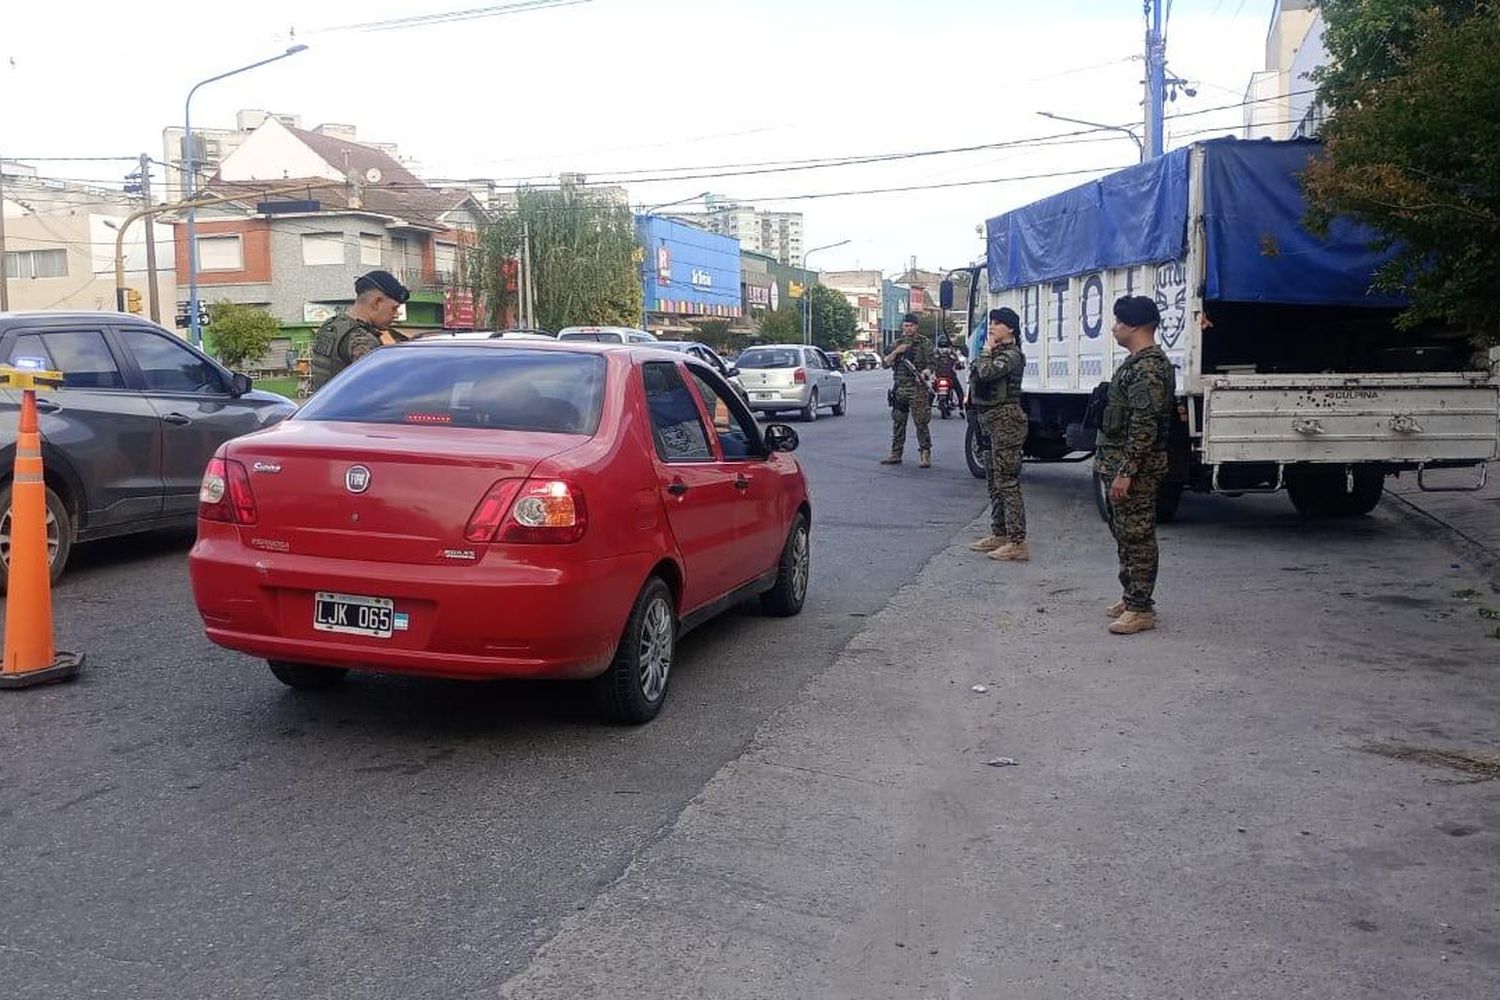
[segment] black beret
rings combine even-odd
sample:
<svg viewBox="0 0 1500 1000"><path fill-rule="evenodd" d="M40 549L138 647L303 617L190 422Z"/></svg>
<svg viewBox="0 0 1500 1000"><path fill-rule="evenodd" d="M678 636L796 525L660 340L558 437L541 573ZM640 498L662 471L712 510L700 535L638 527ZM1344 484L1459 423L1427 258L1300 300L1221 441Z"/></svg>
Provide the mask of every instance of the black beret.
<svg viewBox="0 0 1500 1000"><path fill-rule="evenodd" d="M357 278L354 286L355 294L360 295L371 290L376 290L399 303L406 303L411 292L389 272L384 270L374 270Z"/></svg>
<svg viewBox="0 0 1500 1000"><path fill-rule="evenodd" d="M1114 315L1122 324L1132 327L1157 327L1160 323L1160 314L1154 299L1144 296L1126 296L1118 299L1113 308Z"/></svg>
<svg viewBox="0 0 1500 1000"><path fill-rule="evenodd" d="M1014 332L1020 332L1020 318L1014 310L1007 307L1002 307L990 310L988 318L991 323L997 322L1004 324Z"/></svg>
<svg viewBox="0 0 1500 1000"><path fill-rule="evenodd" d="M903 318L902 322L905 323L919 324L919 319L916 313L907 313Z"/></svg>

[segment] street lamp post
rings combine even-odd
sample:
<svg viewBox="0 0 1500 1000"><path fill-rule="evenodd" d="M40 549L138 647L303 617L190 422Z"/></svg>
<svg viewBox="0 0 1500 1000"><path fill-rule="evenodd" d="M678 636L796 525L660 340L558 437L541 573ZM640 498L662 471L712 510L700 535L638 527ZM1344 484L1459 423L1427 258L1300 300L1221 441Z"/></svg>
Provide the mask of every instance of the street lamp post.
<svg viewBox="0 0 1500 1000"><path fill-rule="evenodd" d="M804 321L804 345L811 345L811 308L812 284L805 289L803 299ZM804 269L808 270L807 265L811 255L822 250L830 249L845 245L851 242L850 238L810 249L804 254L803 265Z"/></svg>
<svg viewBox="0 0 1500 1000"><path fill-rule="evenodd" d="M185 102L184 119L183 173L186 185L184 200L188 201L187 228L189 280L189 300L188 304L190 339L195 346L201 345L201 325L199 321L198 292L198 248L196 238L196 207L193 202L196 191L196 162L191 126L191 101L197 90L206 85L295 55L307 49L306 44L297 44L288 48L281 54L225 72L198 82L189 91Z"/></svg>
<svg viewBox="0 0 1500 1000"><path fill-rule="evenodd" d="M1146 158L1146 151L1142 139L1132 130L1123 126L1110 125L1063 116L1041 110L1037 115L1058 121L1083 125L1109 131L1121 132L1130 137L1137 147L1139 155L1139 161L1144 162Z"/></svg>

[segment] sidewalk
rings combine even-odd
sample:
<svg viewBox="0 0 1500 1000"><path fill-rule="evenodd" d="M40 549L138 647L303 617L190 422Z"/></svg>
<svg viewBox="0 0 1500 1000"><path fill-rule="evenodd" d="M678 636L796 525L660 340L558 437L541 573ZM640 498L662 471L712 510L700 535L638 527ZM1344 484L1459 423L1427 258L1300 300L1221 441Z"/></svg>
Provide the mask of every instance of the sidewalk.
<svg viewBox="0 0 1500 1000"><path fill-rule="evenodd" d="M577 913L498 993L515 999L758 1000L1059 1000L1175 997L1346 1000L1490 1000L1500 968L1500 784L1405 756L1427 748L1496 754L1496 640L1458 593L1477 582L1420 520L1379 509L1373 517L1313 525L1273 499L1210 503L1164 531L1163 629L1125 640L1106 635L1101 607L1115 596L1113 548L1068 470L1037 470L1028 476L1033 562L998 565L965 550L979 523L935 558L751 744L617 880Z"/></svg>
<svg viewBox="0 0 1500 1000"><path fill-rule="evenodd" d="M1456 534L1464 545L1474 550L1495 585L1500 587L1500 461L1489 464L1486 485L1478 492L1425 493L1419 489L1415 473L1387 480L1387 493L1399 503ZM1427 476L1428 486L1466 485L1474 482L1477 473L1471 470L1440 470Z"/></svg>

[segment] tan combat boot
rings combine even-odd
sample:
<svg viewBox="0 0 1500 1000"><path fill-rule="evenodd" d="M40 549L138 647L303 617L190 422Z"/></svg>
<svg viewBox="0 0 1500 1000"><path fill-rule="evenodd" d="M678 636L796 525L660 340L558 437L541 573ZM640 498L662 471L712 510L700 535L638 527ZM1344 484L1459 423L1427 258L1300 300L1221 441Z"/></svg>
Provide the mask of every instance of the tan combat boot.
<svg viewBox="0 0 1500 1000"><path fill-rule="evenodd" d="M986 553L992 552L1004 545L1007 540L1003 537L992 534L970 544L969 547L971 551Z"/></svg>
<svg viewBox="0 0 1500 1000"><path fill-rule="evenodd" d="M1109 625L1109 632L1118 635L1130 635L1154 629L1157 623L1156 613L1151 611L1143 612L1131 611L1127 610L1116 620Z"/></svg>
<svg viewBox="0 0 1500 1000"><path fill-rule="evenodd" d="M889 456L880 460L880 465L895 465L902 464L903 458L900 453L892 452Z"/></svg>
<svg viewBox="0 0 1500 1000"><path fill-rule="evenodd" d="M1029 561L1029 550L1026 541L1007 542L989 554L989 558L996 561L1012 561L1025 562Z"/></svg>
<svg viewBox="0 0 1500 1000"><path fill-rule="evenodd" d="M919 452L919 468L931 468L931 451L924 449Z"/></svg>
<svg viewBox="0 0 1500 1000"><path fill-rule="evenodd" d="M1124 600L1121 599L1105 609L1106 616L1113 621L1125 613L1127 609Z"/></svg>

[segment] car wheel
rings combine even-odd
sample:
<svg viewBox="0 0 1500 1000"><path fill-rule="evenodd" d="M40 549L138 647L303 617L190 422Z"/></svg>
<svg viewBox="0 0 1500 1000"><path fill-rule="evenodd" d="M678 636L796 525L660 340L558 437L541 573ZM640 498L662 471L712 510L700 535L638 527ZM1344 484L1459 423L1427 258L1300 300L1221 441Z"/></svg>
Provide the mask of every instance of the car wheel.
<svg viewBox="0 0 1500 1000"><path fill-rule="evenodd" d="M327 690L339 684L348 672L346 668L340 668L273 660L268 662L269 669L274 676L285 685L298 690Z"/></svg>
<svg viewBox="0 0 1500 1000"><path fill-rule="evenodd" d="M74 528L68 509L59 496L48 487L45 491L47 539L51 582L55 584L61 576L68 560L73 542ZM12 517L11 512L12 488L8 484L0 492L0 555L0 593L7 593L11 548Z"/></svg>
<svg viewBox="0 0 1500 1000"><path fill-rule="evenodd" d="M676 648L677 622L672 592L659 577L651 577L635 601L611 665L595 682L598 699L604 714L614 721L637 724L648 722L657 715L665 701Z"/></svg>
<svg viewBox="0 0 1500 1000"><path fill-rule="evenodd" d="M809 404L801 410L801 418L807 422L812 422L816 420L818 416L818 394L815 388L811 393L809 399Z"/></svg>
<svg viewBox="0 0 1500 1000"><path fill-rule="evenodd" d="M811 569L810 534L806 517L799 512L794 519L780 559L776 581L772 589L761 596L762 609L768 614L780 617L794 616L801 611L805 600Z"/></svg>
<svg viewBox="0 0 1500 1000"><path fill-rule="evenodd" d="M832 409L833 416L843 416L847 411L847 388L841 388L838 402Z"/></svg>

